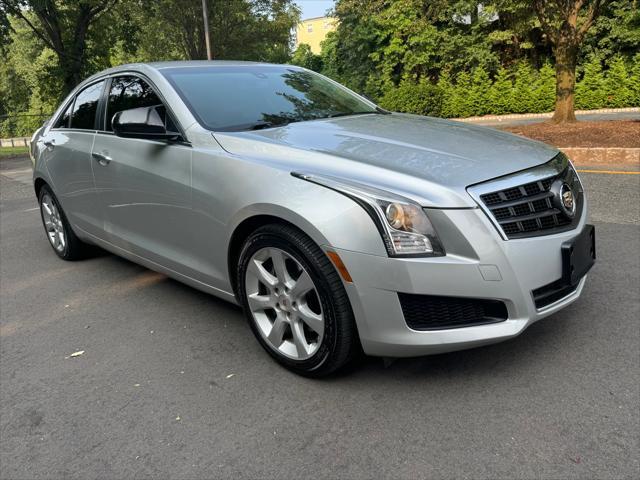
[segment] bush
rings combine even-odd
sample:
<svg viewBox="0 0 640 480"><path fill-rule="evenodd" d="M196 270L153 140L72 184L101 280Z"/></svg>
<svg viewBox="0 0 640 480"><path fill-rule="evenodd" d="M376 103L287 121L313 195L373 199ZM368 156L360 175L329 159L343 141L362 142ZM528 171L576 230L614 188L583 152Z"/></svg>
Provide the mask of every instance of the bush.
<svg viewBox="0 0 640 480"><path fill-rule="evenodd" d="M492 82L491 81L488 74L484 68L478 67L473 72L471 79L471 86L467 95L469 99L468 105L472 115L483 115L490 112L489 103L489 93Z"/></svg>
<svg viewBox="0 0 640 480"><path fill-rule="evenodd" d="M605 103L605 99L604 88L605 82L600 61L596 58L592 58L584 67L584 71L581 79L577 82L576 89L576 109L593 109L602 108Z"/></svg>
<svg viewBox="0 0 640 480"><path fill-rule="evenodd" d="M630 77L624 61L621 57L617 56L613 60L607 73L603 87L604 87L605 107L617 108L629 106L632 98L632 92L630 82Z"/></svg>
<svg viewBox="0 0 640 480"><path fill-rule="evenodd" d="M403 81L399 86L387 90L380 100L380 104L383 108L394 111L424 115L440 116L442 112L442 96L438 86L426 82L414 83L410 81Z"/></svg>
<svg viewBox="0 0 640 480"><path fill-rule="evenodd" d="M533 93L535 76L533 70L529 64L523 62L519 64L515 73L515 79L512 98L511 109L512 113L528 113L532 111L534 102L533 101Z"/></svg>
<svg viewBox="0 0 640 480"><path fill-rule="evenodd" d="M447 97L447 102L445 110L448 112L448 116L455 117L467 117L473 115L473 111L469 94L469 91L471 87L471 79L469 73L462 71L456 77L455 84L451 85L450 92Z"/></svg>
<svg viewBox="0 0 640 480"><path fill-rule="evenodd" d="M508 72L505 68L500 68L497 73L495 78L489 90L488 99L488 103L489 111L495 114L501 114L510 113L511 109L513 84Z"/></svg>
<svg viewBox="0 0 640 480"><path fill-rule="evenodd" d="M538 72L534 88L532 93L531 108L531 113L540 113L552 111L554 109L555 101L556 82L555 77L555 70L550 64L546 63Z"/></svg>
<svg viewBox="0 0 640 480"><path fill-rule="evenodd" d="M313 53L309 45L303 43L298 46L291 59L291 63L313 71L320 72L323 66L322 57Z"/></svg>
<svg viewBox="0 0 640 480"><path fill-rule="evenodd" d="M500 68L492 80L485 69L479 67L471 72L460 71L453 82L447 70L443 72L435 85L425 80L416 83L407 79L402 81L399 86L386 88L380 101L381 105L390 110L412 113L450 117L464 117L489 114L528 113L551 112L555 102L555 71L552 65L546 63L537 72L528 64L523 62L510 70ZM586 64L576 86L576 109L595 109L607 107L618 107L640 106L640 54L636 54L630 69L621 57L615 58L604 74L599 59L593 58Z"/></svg>
<svg viewBox="0 0 640 480"><path fill-rule="evenodd" d="M630 83L630 106L640 107L640 52L634 56L631 70Z"/></svg>

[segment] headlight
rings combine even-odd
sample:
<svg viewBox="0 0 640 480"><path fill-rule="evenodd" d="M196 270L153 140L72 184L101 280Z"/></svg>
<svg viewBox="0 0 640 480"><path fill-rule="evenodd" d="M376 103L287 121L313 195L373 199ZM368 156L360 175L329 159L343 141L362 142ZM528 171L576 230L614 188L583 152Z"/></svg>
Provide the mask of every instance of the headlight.
<svg viewBox="0 0 640 480"><path fill-rule="evenodd" d="M351 198L362 206L370 215L380 232L389 255L394 257L413 256L441 256L445 254L444 250L434 228L424 210L417 204L403 197L370 187L335 178L297 173L292 173L293 176L330 188Z"/></svg>

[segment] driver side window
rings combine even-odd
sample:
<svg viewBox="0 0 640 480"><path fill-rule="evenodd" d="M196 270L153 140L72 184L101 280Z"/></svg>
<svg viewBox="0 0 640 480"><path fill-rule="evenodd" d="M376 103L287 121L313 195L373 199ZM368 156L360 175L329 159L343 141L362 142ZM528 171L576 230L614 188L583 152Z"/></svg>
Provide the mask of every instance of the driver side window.
<svg viewBox="0 0 640 480"><path fill-rule="evenodd" d="M118 112L125 110L143 107L158 106L163 106L162 102L149 84L139 77L128 75L126 76L113 77L107 101L106 116L106 131L113 131L111 123L114 115ZM169 117L165 120L168 128L173 126L173 131L177 130L171 121ZM162 112L167 111L163 107Z"/></svg>

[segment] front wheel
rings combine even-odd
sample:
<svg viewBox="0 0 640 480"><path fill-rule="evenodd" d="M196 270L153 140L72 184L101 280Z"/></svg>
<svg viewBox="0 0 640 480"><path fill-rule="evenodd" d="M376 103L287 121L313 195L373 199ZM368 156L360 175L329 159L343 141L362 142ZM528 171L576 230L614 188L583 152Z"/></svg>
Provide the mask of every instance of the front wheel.
<svg viewBox="0 0 640 480"><path fill-rule="evenodd" d="M357 351L357 333L352 311L346 292L338 274L324 252L307 236L293 227L282 225L269 225L259 229L250 236L242 250L238 267L238 293L253 332L266 351L280 363L299 374L317 377L332 373L348 363Z"/></svg>

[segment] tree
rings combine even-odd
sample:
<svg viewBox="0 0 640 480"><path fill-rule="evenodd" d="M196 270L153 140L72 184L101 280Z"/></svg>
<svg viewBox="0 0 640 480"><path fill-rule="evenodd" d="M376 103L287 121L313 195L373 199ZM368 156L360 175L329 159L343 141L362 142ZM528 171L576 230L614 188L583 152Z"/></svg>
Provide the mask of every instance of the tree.
<svg viewBox="0 0 640 480"><path fill-rule="evenodd" d="M576 77L576 65L580 47L588 30L599 15L602 0L534 0L533 5L541 25L548 39L552 43L555 57L556 79L556 96L555 109L552 121L558 123L576 121L574 109Z"/></svg>
<svg viewBox="0 0 640 480"><path fill-rule="evenodd" d="M299 20L299 10L292 0L226 0L211 2L209 6L209 27L212 44L212 51L214 59L255 60L259 61L282 62L288 61L290 57L290 33ZM202 18L202 0L140 0L146 14L137 18L139 27L145 38L153 38L158 32L162 32L168 43L151 49L156 56L162 55L163 51L180 52L183 59L207 59Z"/></svg>
<svg viewBox="0 0 640 480"><path fill-rule="evenodd" d="M101 14L110 9L118 0L0 0L0 11L18 18L25 22L28 26L42 42L56 54L63 85L62 97L70 92L83 78L88 64L87 47L87 40L91 30Z"/></svg>
<svg viewBox="0 0 640 480"><path fill-rule="evenodd" d="M307 44L302 43L298 46L291 59L291 63L317 72L321 71L322 67L322 59L320 55L316 55L311 51L311 47Z"/></svg>

